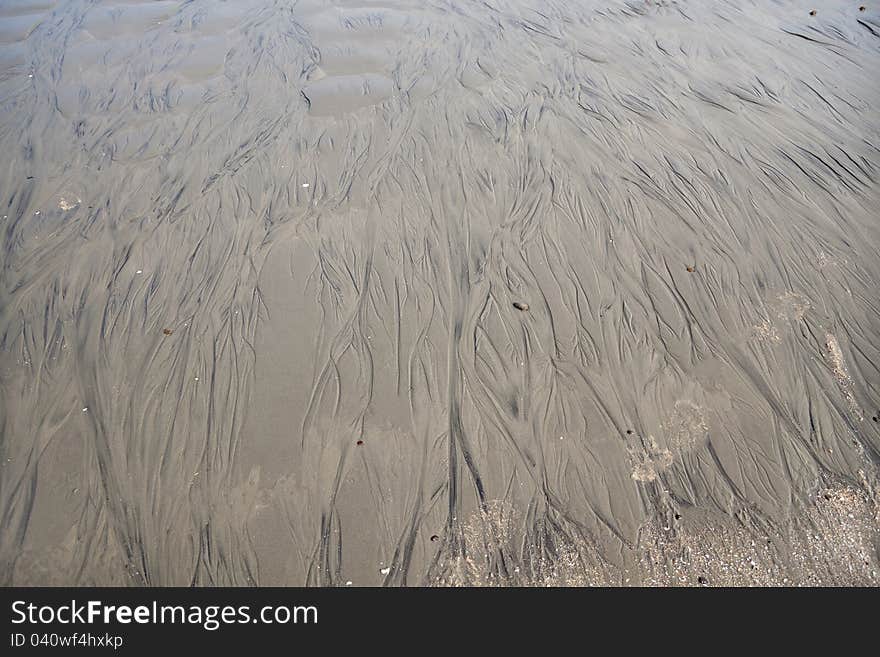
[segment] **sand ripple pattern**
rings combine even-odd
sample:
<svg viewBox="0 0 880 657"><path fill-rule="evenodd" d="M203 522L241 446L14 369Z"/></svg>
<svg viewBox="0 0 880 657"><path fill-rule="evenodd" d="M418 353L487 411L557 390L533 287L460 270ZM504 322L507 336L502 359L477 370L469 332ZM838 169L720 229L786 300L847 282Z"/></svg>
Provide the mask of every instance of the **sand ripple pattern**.
<svg viewBox="0 0 880 657"><path fill-rule="evenodd" d="M876 582L876 465L880 456L880 190L880 7L818 0L812 17L800 2L440 0L428 2L17 0L0 8L0 583L231 584L686 583ZM732 556L707 539L716 566L696 556L714 526L750 549ZM773 576L731 576L740 554L762 562ZM859 523L851 549L834 545L849 515ZM684 549L700 571L669 566ZM783 564L784 545L799 546L800 562Z"/></svg>

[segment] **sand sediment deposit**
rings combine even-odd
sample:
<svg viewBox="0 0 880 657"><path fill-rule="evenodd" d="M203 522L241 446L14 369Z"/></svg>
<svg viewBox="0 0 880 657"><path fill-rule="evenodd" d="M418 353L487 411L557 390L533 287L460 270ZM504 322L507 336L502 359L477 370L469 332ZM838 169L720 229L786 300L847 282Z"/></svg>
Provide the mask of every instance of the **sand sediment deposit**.
<svg viewBox="0 0 880 657"><path fill-rule="evenodd" d="M0 579L4 584L549 585L878 584L878 456L880 448L880 114L880 7L843 2L642 0L161 1L0 1Z"/></svg>

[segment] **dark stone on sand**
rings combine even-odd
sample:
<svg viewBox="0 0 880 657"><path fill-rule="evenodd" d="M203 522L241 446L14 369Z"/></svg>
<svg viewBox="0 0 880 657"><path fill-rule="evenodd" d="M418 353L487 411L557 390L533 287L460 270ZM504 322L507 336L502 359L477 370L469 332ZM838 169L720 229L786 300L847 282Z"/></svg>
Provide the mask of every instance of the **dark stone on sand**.
<svg viewBox="0 0 880 657"><path fill-rule="evenodd" d="M527 303L521 302L514 302L512 306L518 310L523 311L525 311L524 312L529 310L529 306Z"/></svg>

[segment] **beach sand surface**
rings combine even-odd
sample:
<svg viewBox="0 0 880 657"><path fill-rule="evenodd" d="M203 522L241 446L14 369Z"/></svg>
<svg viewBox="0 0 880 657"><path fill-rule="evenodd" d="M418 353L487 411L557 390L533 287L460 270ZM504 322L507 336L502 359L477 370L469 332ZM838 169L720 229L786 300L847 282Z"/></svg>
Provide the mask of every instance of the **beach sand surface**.
<svg viewBox="0 0 880 657"><path fill-rule="evenodd" d="M880 534L880 5L833 1L585 0L120 1L1 0L0 15L0 573L1 584L418 586L423 585L878 585Z"/></svg>

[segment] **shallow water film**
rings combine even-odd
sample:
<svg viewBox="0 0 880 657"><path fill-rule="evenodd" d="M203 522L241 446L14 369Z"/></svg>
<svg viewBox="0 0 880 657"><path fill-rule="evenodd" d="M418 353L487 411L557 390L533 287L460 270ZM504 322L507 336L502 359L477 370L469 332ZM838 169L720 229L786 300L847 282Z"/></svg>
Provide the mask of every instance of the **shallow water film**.
<svg viewBox="0 0 880 657"><path fill-rule="evenodd" d="M878 585L880 533L880 114L880 4L814 0L629 0L172 1L0 0L0 583L102 585Z"/></svg>

